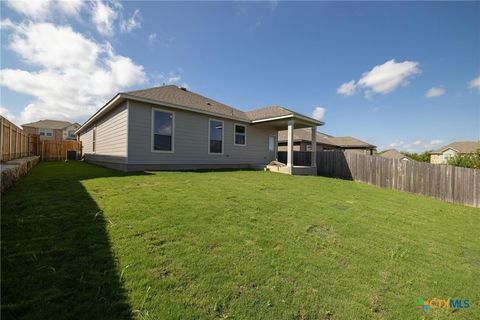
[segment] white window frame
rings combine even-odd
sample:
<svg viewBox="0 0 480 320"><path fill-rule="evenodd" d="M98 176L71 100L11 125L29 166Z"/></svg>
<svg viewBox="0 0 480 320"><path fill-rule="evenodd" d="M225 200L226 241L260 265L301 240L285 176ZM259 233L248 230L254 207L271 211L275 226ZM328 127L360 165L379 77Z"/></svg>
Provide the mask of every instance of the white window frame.
<svg viewBox="0 0 480 320"><path fill-rule="evenodd" d="M75 130L67 130L67 138L76 138ZM73 134L71 135L68 133L72 132Z"/></svg>
<svg viewBox="0 0 480 320"><path fill-rule="evenodd" d="M244 147L247 146L247 126L243 124L238 123L234 123L233 127L234 131L233 136L233 144L236 146L240 146ZM237 144L236 141L236 126L240 126L244 127L245 131L244 130L244 135L245 139L244 140L244 144Z"/></svg>
<svg viewBox="0 0 480 320"><path fill-rule="evenodd" d="M225 128L225 124L223 120L216 119L212 118L210 118L208 122L208 131L207 150L209 155L218 155L220 156L224 154L224 142ZM210 150L210 125L211 121L221 122L222 124L222 152L220 153L211 153Z"/></svg>
<svg viewBox="0 0 480 320"><path fill-rule="evenodd" d="M175 151L175 112L170 110L159 108L153 108L152 106L151 117L151 152L154 153L174 153ZM172 114L172 146L171 150L155 150L154 147L154 126L155 116L154 118L155 111L163 112Z"/></svg>
<svg viewBox="0 0 480 320"><path fill-rule="evenodd" d="M50 128L39 128L39 134L40 136L49 137L53 137L54 135L54 130ZM48 129L50 134L51 132L51 135L47 135L47 134L46 130L47 131ZM43 136L42 134L43 131Z"/></svg>

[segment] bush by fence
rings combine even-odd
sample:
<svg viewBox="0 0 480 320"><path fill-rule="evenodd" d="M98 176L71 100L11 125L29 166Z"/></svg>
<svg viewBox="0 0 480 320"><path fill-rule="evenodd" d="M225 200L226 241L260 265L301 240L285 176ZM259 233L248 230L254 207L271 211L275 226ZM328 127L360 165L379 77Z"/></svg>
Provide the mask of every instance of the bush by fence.
<svg viewBox="0 0 480 320"><path fill-rule="evenodd" d="M317 151L317 170L319 175L360 181L386 188L419 194L451 202L480 208L480 169L472 169L410 161L391 159L367 155L345 153L341 151Z"/></svg>

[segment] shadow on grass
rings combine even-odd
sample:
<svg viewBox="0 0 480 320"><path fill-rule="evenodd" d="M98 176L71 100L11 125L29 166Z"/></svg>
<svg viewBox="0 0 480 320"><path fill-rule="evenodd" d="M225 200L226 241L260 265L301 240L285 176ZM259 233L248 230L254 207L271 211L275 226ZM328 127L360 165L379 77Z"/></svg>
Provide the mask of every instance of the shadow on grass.
<svg viewBox="0 0 480 320"><path fill-rule="evenodd" d="M132 311L118 271L106 228L107 223L101 210L83 186L81 180L96 178L148 174L139 172L129 174L78 162L62 163L60 161L40 164L2 196L1 203L1 315L2 319L132 319Z"/></svg>

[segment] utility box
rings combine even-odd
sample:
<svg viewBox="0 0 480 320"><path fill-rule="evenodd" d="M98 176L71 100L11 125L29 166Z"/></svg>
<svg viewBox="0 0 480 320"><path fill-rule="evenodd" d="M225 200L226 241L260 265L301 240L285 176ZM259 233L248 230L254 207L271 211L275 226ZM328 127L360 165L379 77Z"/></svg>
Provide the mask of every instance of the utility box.
<svg viewBox="0 0 480 320"><path fill-rule="evenodd" d="M67 153L67 160L77 160L77 152L74 150L68 150Z"/></svg>

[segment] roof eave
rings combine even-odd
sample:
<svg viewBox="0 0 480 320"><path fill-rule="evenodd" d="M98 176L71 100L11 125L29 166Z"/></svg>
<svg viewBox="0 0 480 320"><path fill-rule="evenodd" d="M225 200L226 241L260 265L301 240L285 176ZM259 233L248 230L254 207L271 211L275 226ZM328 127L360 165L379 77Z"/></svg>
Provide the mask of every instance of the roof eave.
<svg viewBox="0 0 480 320"><path fill-rule="evenodd" d="M114 107L115 107L118 102L123 98L123 94L122 93L118 93L101 108L88 119L80 128L75 131L75 134L79 134L83 131L97 118L109 111Z"/></svg>
<svg viewBox="0 0 480 320"><path fill-rule="evenodd" d="M324 125L324 122L311 118L297 114L290 114L286 115L280 116L260 119L252 120L251 121L252 124L259 123L275 121L277 120L292 119L298 118L304 121L310 122L316 124L317 126L321 126Z"/></svg>

